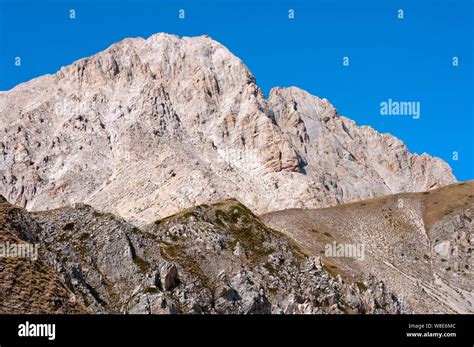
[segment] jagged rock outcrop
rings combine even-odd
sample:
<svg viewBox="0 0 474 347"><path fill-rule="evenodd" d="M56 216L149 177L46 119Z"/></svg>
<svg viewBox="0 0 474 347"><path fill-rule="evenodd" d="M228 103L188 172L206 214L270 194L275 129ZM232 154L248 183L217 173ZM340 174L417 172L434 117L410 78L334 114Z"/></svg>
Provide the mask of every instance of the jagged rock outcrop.
<svg viewBox="0 0 474 347"><path fill-rule="evenodd" d="M278 232L268 228L246 207L234 200L228 200L211 206L205 205L187 210L139 229L120 218L97 211L88 205L80 204L49 211L32 213L4 202L0 204L0 240L13 234L22 235L23 241L36 244L39 250L37 261L18 258L0 259L0 313L85 313L139 313L162 314L189 313L203 314L334 313L403 313L411 311L384 284L368 274L359 282L344 281L337 273L337 268L325 264L317 257L306 255L290 240ZM29 263L30 271L20 266L25 262ZM33 270L37 272L36 277L28 277Z"/></svg>
<svg viewBox="0 0 474 347"><path fill-rule="evenodd" d="M402 142L390 135L382 135L368 127L357 127L352 120L339 116L332 104L296 88L274 88L267 101L259 89L253 76L243 63L223 46L207 37L184 38L159 33L147 39L126 39L91 57L80 60L52 75L45 75L0 94L0 192L11 202L35 211L80 202L117 214L139 226L191 206L235 197L258 213L293 207L322 207L391 193L432 189L456 181L449 166L440 159L409 153Z"/></svg>

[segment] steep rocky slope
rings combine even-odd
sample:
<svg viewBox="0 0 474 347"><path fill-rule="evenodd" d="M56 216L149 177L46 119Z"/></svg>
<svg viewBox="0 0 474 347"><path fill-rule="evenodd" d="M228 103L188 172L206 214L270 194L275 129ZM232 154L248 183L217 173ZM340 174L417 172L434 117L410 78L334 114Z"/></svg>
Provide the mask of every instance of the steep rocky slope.
<svg viewBox="0 0 474 347"><path fill-rule="evenodd" d="M353 121L341 116L326 99L320 99L296 88L274 88L266 100L256 84L255 78L241 61L220 44L205 36L192 38L158 34L146 39L126 39L91 57L79 60L54 74L42 76L0 94L0 192L11 202L34 211L81 202L118 215L140 226L191 206L235 197L257 213L293 207L324 207L371 197L406 191L423 191L455 182L450 167L440 159L410 153L402 142L388 134L380 134L368 127L357 127Z"/></svg>
<svg viewBox="0 0 474 347"><path fill-rule="evenodd" d="M50 268L44 259L6 257L5 250L10 245L25 245L38 243L39 228L36 222L22 209L10 205L4 198L0 196L0 246L2 250L0 260L0 314L9 313L83 313L87 312L85 307L75 300L75 296L62 281L58 273Z"/></svg>
<svg viewBox="0 0 474 347"><path fill-rule="evenodd" d="M198 206L139 229L119 218L99 212L84 204L31 214L20 208L14 207L3 201L0 207L1 227L0 234L2 238L20 235L26 241L39 244L39 259L29 263L26 270L23 259L0 259L0 313L88 312L93 313L237 313L400 313L409 311L383 283L368 275L358 283L343 281L336 273L335 268L325 265L316 257L306 255L290 240L278 232L268 228L246 207L233 199L212 205Z"/></svg>
<svg viewBox="0 0 474 347"><path fill-rule="evenodd" d="M342 277L355 281L368 272L382 280L398 294L404 304L412 308L414 312L429 313L474 313L474 274L473 270L474 228L473 216L474 200L474 181L469 181L422 193L403 193L319 210L307 209L296 209L274 212L262 216L262 220L270 226L286 234L308 252L320 256L338 267ZM352 256L338 257L326 252L326 246L335 243L339 245L364 245L364 256L361 261Z"/></svg>

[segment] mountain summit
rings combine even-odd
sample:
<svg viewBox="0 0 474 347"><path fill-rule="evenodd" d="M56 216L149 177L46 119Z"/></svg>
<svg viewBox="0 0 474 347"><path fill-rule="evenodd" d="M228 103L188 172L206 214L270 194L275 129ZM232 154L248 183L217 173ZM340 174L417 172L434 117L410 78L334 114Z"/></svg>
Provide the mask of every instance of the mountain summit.
<svg viewBox="0 0 474 347"><path fill-rule="evenodd" d="M418 192L440 187L455 182L451 169L444 161L426 155L411 154L400 140L388 134L380 134L370 127L357 125L350 119L340 116L330 103L295 87L272 89L268 99L264 97L254 77L242 61L220 44L205 36L189 38L157 33L146 40L141 38L126 39L91 57L79 60L52 75L44 75L0 94L0 142L2 153L0 160L0 192L11 202L34 211L83 201L98 209L115 213L137 224L144 224L191 206L235 197L257 213L295 207L324 207L399 192Z"/></svg>

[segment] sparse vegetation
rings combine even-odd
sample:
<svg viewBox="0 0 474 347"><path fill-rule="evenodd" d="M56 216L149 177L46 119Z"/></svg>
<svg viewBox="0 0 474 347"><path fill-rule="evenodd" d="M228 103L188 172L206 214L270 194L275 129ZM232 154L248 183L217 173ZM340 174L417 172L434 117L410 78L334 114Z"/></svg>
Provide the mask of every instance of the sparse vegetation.
<svg viewBox="0 0 474 347"><path fill-rule="evenodd" d="M135 263L140 269L140 270L142 273L146 273L149 271L150 267L150 263L137 255L133 258L133 259Z"/></svg>
<svg viewBox="0 0 474 347"><path fill-rule="evenodd" d="M160 290L154 287L149 287L145 288L143 292L149 294L156 294L160 293Z"/></svg>
<svg viewBox="0 0 474 347"><path fill-rule="evenodd" d="M88 239L90 236L90 234L88 233L82 233L80 237L79 238L80 241L84 241Z"/></svg>
<svg viewBox="0 0 474 347"><path fill-rule="evenodd" d="M368 288L366 284L361 281L357 281L355 282L360 291L363 292L367 290Z"/></svg>
<svg viewBox="0 0 474 347"><path fill-rule="evenodd" d="M63 230L66 231L70 231L74 230L74 223L70 222L68 223L63 226Z"/></svg>

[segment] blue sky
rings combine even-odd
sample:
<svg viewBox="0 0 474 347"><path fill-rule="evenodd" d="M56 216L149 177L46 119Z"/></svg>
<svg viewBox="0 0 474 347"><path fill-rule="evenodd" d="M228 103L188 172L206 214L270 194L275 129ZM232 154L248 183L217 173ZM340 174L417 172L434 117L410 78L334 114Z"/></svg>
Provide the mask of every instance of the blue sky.
<svg viewBox="0 0 474 347"><path fill-rule="evenodd" d="M369 125L381 132L388 132L403 140L411 151L442 157L450 164L458 180L474 179L474 145L473 4L473 0L357 0L300 0L282 1L250 0L204 1L195 0L119 1L82 0L70 1L44 1L0 0L0 90L7 90L22 82L46 73L52 73L78 59L93 54L126 37L147 37L156 32L173 33L182 36L209 35L226 46L247 64L265 94L274 86L297 86L315 95L329 99L342 115L348 116L360 125ZM380 102L388 100L420 102L421 116L418 120L408 116L380 116ZM71 8L76 10L76 20L70 20L68 16ZM404 9L404 20L397 19L397 9ZM186 18L181 21L178 17L179 9L184 9ZM14 65L16 55L22 58L21 68ZM295 19L288 19L288 9L295 10ZM452 66L453 56L459 57L459 67ZM343 56L349 57L349 66L343 66ZM458 160L453 160L454 151L458 152Z"/></svg>

